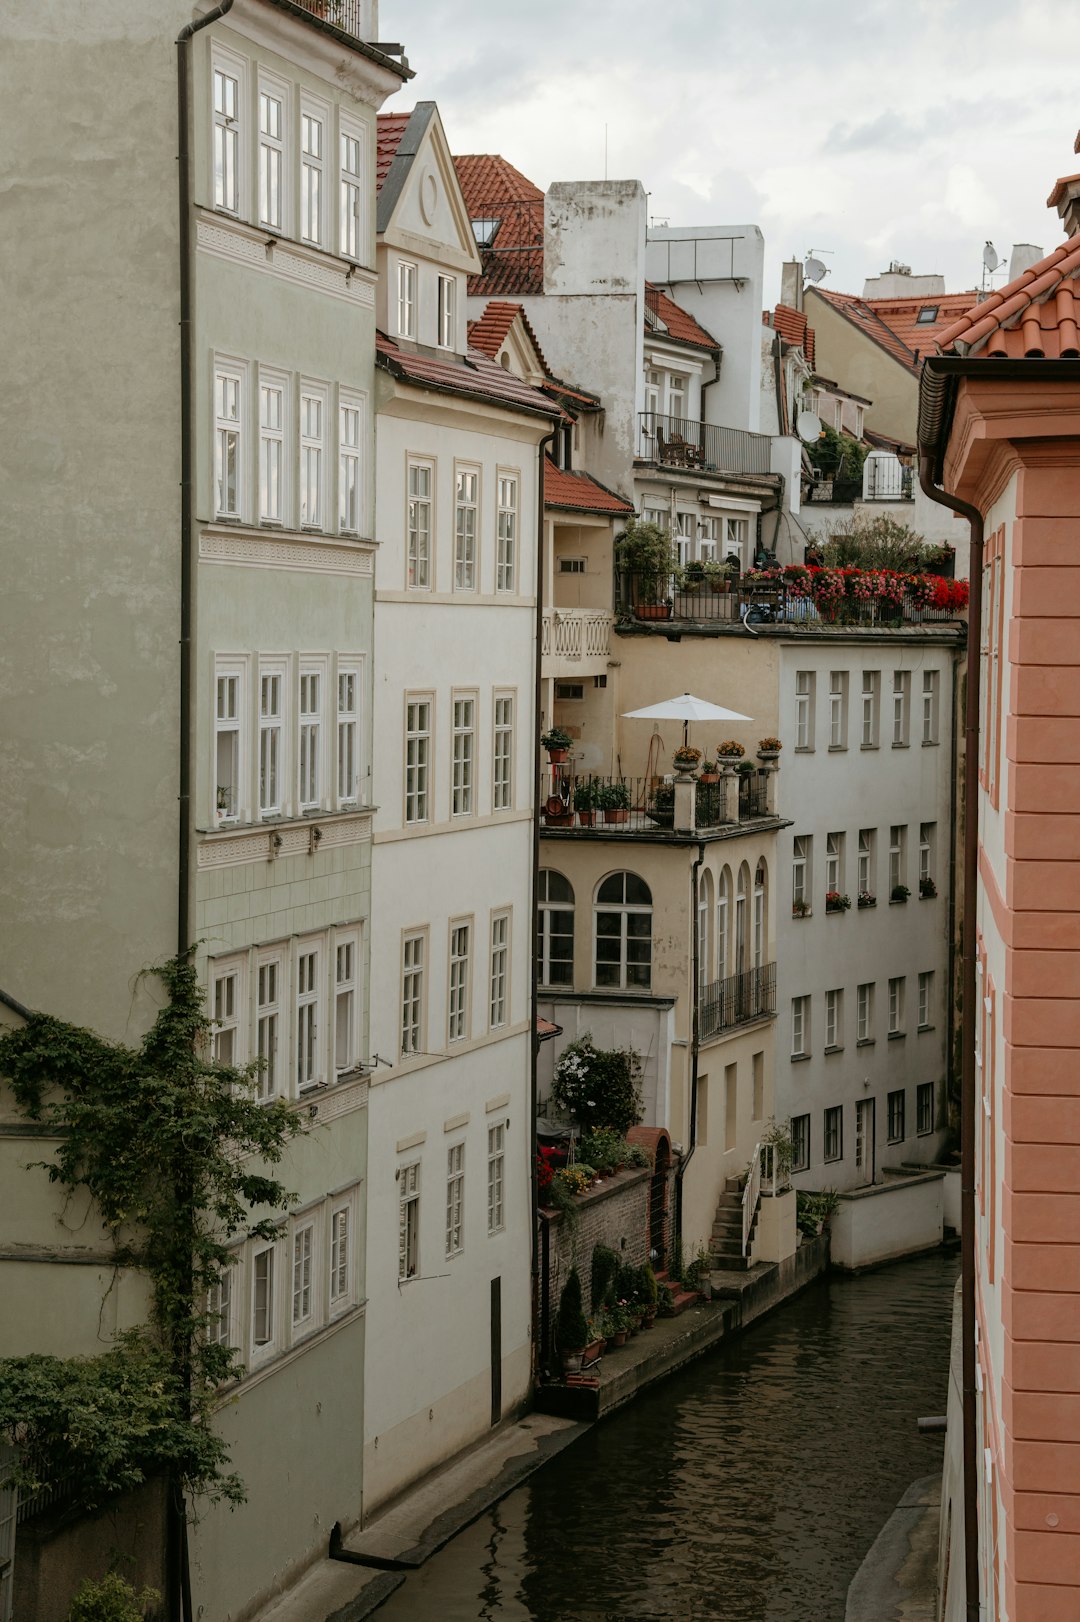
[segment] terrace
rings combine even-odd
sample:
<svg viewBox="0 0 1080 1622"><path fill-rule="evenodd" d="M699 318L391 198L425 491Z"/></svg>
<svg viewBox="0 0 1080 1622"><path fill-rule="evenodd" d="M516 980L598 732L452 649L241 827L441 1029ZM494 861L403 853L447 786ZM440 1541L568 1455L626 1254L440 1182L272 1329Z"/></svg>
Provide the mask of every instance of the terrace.
<svg viewBox="0 0 1080 1622"><path fill-rule="evenodd" d="M771 440L769 436L650 411L639 413L638 462L660 467L708 475L769 475L771 471Z"/></svg>
<svg viewBox="0 0 1080 1622"><path fill-rule="evenodd" d="M648 777L576 775L565 764L547 766L541 773L538 795L543 832L600 839L643 838L659 841L703 835L721 836L737 834L743 825L774 817L769 766L740 771L727 766L711 781Z"/></svg>
<svg viewBox="0 0 1080 1622"><path fill-rule="evenodd" d="M941 581L938 586L926 586L925 577L895 577L887 594L856 594L849 572L843 592L830 596L828 580L809 587L802 578L793 584L774 573L767 577L746 575L738 580L690 583L681 575L659 575L615 571L616 630L623 632L647 625L664 634L673 626L705 630L748 625L759 631L772 628L784 632L844 633L854 629L905 632L920 628L950 629L962 625L966 603L965 582Z"/></svg>

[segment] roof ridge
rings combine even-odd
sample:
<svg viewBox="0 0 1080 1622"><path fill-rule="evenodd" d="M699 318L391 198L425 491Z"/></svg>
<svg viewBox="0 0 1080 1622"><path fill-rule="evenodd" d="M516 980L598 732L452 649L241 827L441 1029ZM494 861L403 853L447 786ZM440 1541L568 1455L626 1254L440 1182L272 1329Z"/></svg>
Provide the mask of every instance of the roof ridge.
<svg viewBox="0 0 1080 1622"><path fill-rule="evenodd" d="M985 348L993 333L1012 331L1019 325L1028 326L1029 322L1023 319L1025 311L1048 303L1052 295L1061 293L1064 282L1080 277L1080 233L1076 233L1000 289L996 289L936 335L939 353L954 345L961 354L976 353ZM1035 338L1041 338L1044 331L1067 329L1068 344L1058 347L1058 354L1075 349L1075 316L1071 309L1056 309L1056 321L1047 329L1032 317L1032 323L1038 331L1024 334L1025 354L1043 356L1046 349Z"/></svg>

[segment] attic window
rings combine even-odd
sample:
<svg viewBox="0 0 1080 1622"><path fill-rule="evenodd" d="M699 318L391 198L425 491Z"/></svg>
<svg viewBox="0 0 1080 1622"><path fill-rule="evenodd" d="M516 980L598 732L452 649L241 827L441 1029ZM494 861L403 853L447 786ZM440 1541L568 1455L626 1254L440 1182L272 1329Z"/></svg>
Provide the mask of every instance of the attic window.
<svg viewBox="0 0 1080 1622"><path fill-rule="evenodd" d="M931 324L937 320L939 310L939 306L925 306L919 309L917 317L917 324Z"/></svg>
<svg viewBox="0 0 1080 1622"><path fill-rule="evenodd" d="M501 222L499 218L480 218L471 220L472 229L477 246L484 248L492 247Z"/></svg>

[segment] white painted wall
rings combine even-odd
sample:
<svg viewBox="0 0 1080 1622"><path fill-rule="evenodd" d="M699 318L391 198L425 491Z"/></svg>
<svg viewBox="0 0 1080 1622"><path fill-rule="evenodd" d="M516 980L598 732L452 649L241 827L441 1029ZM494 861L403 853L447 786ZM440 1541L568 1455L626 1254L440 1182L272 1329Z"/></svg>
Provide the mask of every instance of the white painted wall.
<svg viewBox="0 0 1080 1622"><path fill-rule="evenodd" d="M941 1242L943 1225L943 1172L933 1172L842 1194L831 1220L830 1261L838 1267L856 1269L931 1248Z"/></svg>

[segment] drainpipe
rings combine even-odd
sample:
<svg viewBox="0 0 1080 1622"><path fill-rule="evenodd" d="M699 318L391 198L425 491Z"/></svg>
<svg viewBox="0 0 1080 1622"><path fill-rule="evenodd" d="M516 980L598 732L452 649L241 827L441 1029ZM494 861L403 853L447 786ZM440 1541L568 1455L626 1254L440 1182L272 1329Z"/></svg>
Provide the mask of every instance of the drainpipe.
<svg viewBox="0 0 1080 1622"><path fill-rule="evenodd" d="M965 1603L968 1622L979 1622L979 1568L977 1419L976 1411L974 1178L975 1072L975 1021L977 1002L976 953L976 896L978 865L978 827L979 663L983 559L983 515L975 505L948 494L933 482L933 458L924 448L920 433L919 475L921 488L931 500L968 519L970 526L969 604L966 680L964 768L962 971L961 1164L962 1357L965 1572ZM924 370L928 394L940 408L948 379L930 360Z"/></svg>
<svg viewBox="0 0 1080 1622"><path fill-rule="evenodd" d="M534 804L531 871L529 1020L530 1024L530 1078L529 1185L531 1192L531 1278L533 1309L533 1382L542 1366L546 1367L548 1340L548 1295L550 1271L550 1251L546 1220L542 1250L539 1244L540 1211L536 1171L537 1147L538 1072L539 1039L537 1029L539 968L536 949L536 925L540 862L540 807L538 798ZM539 739L539 722L542 700L542 669L545 527L544 478L546 452L557 436L554 428L540 440L537 447L536 604L534 695L534 751L533 794L537 794L542 766Z"/></svg>
<svg viewBox="0 0 1080 1622"><path fill-rule="evenodd" d="M181 567L180 618L178 809L178 879L177 954L184 955L190 946L191 878L190 870L192 743L192 711L193 523L192 288L191 189L189 134L191 99L190 41L194 34L228 14L234 0L221 0L220 4L183 28L177 38L178 208L181 473L180 551ZM192 1622L192 1603L186 1510L182 1485L177 1473L171 1471L167 1486L165 1572L166 1616ZM178 1371L183 1391L191 1390L190 1358L182 1354Z"/></svg>
<svg viewBox="0 0 1080 1622"><path fill-rule="evenodd" d="M704 858L704 842L698 841L698 853L691 870L690 918L691 922L691 1040L689 1146L676 1172L675 1195L675 1240L681 1251L683 1206L683 1180L697 1143L697 1090L699 1059L699 960L698 917L698 877Z"/></svg>

